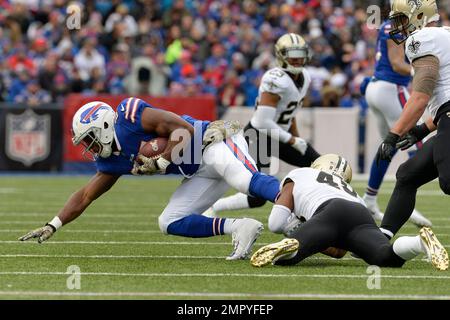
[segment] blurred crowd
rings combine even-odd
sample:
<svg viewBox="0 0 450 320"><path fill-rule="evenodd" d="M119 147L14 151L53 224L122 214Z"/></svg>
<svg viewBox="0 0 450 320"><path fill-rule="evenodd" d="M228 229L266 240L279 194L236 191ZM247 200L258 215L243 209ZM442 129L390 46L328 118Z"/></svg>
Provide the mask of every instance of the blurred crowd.
<svg viewBox="0 0 450 320"><path fill-rule="evenodd" d="M287 32L299 33L306 38L314 53L314 57L307 69L311 72L312 84L305 106L324 106L349 107L359 103L359 85L364 77L372 74L375 56L377 31L367 25L367 1L353 0L255 0L95 0L74 1L62 0L0 0L0 100L11 102L24 102L34 105L45 102L59 101L72 92L93 95L104 93L150 94L156 96L178 96L206 94L214 95L222 111L228 107L238 105L253 106L258 93L258 85L264 72L275 65L273 46L278 37ZM67 7L75 2L81 10L70 9L68 14ZM442 17L447 25L448 13L442 9ZM370 4L382 4L385 0L374 0Z"/></svg>

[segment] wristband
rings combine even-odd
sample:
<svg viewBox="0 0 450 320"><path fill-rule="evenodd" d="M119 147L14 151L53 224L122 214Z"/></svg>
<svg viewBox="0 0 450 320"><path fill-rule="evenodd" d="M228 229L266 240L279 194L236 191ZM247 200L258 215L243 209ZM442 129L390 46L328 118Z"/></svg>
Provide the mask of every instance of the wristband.
<svg viewBox="0 0 450 320"><path fill-rule="evenodd" d="M58 216L55 216L51 221L46 224L47 225L48 225L54 228L54 231L58 230L61 226L62 228L62 223Z"/></svg>

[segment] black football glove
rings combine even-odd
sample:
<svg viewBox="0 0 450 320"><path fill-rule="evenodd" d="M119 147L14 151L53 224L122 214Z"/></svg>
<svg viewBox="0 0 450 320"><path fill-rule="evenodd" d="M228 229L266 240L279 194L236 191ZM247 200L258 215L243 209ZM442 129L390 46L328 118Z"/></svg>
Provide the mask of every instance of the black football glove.
<svg viewBox="0 0 450 320"><path fill-rule="evenodd" d="M400 136L394 133L390 132L389 133L384 140L378 149L376 156L376 162L378 167L380 161L382 160L386 160L391 161L395 153L396 149L396 143L400 140Z"/></svg>
<svg viewBox="0 0 450 320"><path fill-rule="evenodd" d="M430 132L430 131L425 123L422 124L417 126L413 128L404 136L397 142L396 146L398 149L405 150L409 148L427 136Z"/></svg>

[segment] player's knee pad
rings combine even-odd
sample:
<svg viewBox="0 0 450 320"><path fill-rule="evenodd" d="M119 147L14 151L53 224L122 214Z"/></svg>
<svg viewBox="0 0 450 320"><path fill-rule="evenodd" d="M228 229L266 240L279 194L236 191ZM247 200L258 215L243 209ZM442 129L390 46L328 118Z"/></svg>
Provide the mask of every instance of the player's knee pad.
<svg viewBox="0 0 450 320"><path fill-rule="evenodd" d="M408 185L415 182L412 176L409 172L408 162L406 162L401 165L400 166L396 174L397 184L398 185Z"/></svg>
<svg viewBox="0 0 450 320"><path fill-rule="evenodd" d="M266 201L265 199L249 196L248 197L248 203L250 208L256 208L261 207L265 205Z"/></svg>
<svg viewBox="0 0 450 320"><path fill-rule="evenodd" d="M233 179L233 183L231 186L241 193L248 194L249 190L250 190L251 178L252 177L243 176L245 177L236 177L236 179Z"/></svg>

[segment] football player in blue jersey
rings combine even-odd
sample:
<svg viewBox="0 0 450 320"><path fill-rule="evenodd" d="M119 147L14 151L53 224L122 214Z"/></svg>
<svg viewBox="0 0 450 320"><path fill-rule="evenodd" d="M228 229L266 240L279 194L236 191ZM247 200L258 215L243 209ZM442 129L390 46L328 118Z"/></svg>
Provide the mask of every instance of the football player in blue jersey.
<svg viewBox="0 0 450 320"><path fill-rule="evenodd" d="M369 106L376 116L378 121L379 132L383 138L389 133L389 130L399 118L406 103L409 98L409 94L407 87L411 79L413 73L413 69L406 59L404 46L398 46L390 36L392 29L391 22L387 19L380 27L377 43L377 49L375 71L374 75L366 87L362 90ZM374 158L371 168L369 180L366 192L363 197L364 200L376 220L382 220L383 216L377 204L377 194L389 165L389 161L382 160L378 163ZM418 226L431 226L431 222L420 214L416 209L409 219Z"/></svg>
<svg viewBox="0 0 450 320"><path fill-rule="evenodd" d="M248 148L239 126L219 121L214 122L200 121L187 116L180 116L155 108L139 98L129 98L122 101L115 112L112 107L102 102L91 102L81 107L74 116L72 127L74 145L85 145L84 154L92 156L96 163L97 173L87 184L71 196L55 218L44 226L28 233L19 239L23 241L34 238L40 243L48 239L62 226L73 220L83 213L93 201L109 190L122 175L135 174L179 174L185 177L159 218L159 227L163 233L188 237L207 237L231 233L235 251L226 259L233 260L249 258L253 244L263 229L262 223L253 219L210 218L200 215L224 194L230 186L242 192L274 202L279 190L279 183L277 178L257 172L255 162L248 153ZM157 137L164 137L170 139L162 154L155 158L149 158L138 154L142 141L148 141Z"/></svg>

